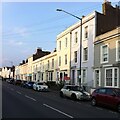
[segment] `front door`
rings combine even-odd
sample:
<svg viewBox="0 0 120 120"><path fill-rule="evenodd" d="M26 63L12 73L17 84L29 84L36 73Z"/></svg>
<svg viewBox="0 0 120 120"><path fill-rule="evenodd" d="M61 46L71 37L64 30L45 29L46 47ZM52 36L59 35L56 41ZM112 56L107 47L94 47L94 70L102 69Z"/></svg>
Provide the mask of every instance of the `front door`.
<svg viewBox="0 0 120 120"><path fill-rule="evenodd" d="M75 84L75 70L72 70L72 84Z"/></svg>

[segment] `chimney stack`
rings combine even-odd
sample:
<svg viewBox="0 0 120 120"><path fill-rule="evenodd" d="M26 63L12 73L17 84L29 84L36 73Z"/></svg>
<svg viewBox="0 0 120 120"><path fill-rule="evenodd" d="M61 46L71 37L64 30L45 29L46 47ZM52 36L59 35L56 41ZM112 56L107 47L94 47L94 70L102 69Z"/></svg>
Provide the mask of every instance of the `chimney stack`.
<svg viewBox="0 0 120 120"><path fill-rule="evenodd" d="M104 0L104 3L102 5L102 11L105 16L109 10L112 6L111 7L111 2L107 1L109 0Z"/></svg>

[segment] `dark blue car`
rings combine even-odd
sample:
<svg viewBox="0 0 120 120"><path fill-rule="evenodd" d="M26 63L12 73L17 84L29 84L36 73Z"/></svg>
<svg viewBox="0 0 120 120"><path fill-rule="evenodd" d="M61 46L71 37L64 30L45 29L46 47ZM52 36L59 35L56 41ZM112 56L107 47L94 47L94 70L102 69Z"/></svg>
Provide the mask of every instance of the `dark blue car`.
<svg viewBox="0 0 120 120"><path fill-rule="evenodd" d="M27 88L32 89L33 87L34 82L30 81L28 83L27 81L24 87Z"/></svg>

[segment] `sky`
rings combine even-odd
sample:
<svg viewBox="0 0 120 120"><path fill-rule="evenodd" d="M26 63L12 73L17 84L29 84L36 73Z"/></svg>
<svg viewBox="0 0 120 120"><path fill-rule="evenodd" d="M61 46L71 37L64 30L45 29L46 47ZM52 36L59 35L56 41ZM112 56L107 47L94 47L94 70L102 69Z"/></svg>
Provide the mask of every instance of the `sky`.
<svg viewBox="0 0 120 120"><path fill-rule="evenodd" d="M0 67L7 66L18 65L21 61L26 59L30 56L35 53L37 48L41 46L42 50L48 51L52 52L56 47L56 38L58 34L79 20L69 15L62 12L57 12L55 9L60 8L77 16L80 17L84 15L86 16L87 15L94 11L102 12L102 2L3 2L2 5L2 33L0 34L0 38L2 41L2 59L0 59ZM113 5L115 4L114 2Z"/></svg>

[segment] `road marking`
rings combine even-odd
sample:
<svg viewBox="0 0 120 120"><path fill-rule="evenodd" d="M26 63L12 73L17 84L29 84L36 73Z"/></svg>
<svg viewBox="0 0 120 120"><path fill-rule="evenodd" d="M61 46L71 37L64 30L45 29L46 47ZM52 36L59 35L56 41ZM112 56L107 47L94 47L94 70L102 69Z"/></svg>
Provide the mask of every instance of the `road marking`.
<svg viewBox="0 0 120 120"><path fill-rule="evenodd" d="M21 92L17 91L18 94L21 94Z"/></svg>
<svg viewBox="0 0 120 120"><path fill-rule="evenodd" d="M117 113L109 110L109 112L113 114L117 114Z"/></svg>
<svg viewBox="0 0 120 120"><path fill-rule="evenodd" d="M76 103L81 105L81 103L77 102Z"/></svg>
<svg viewBox="0 0 120 120"><path fill-rule="evenodd" d="M12 87L10 90L14 91L14 89Z"/></svg>
<svg viewBox="0 0 120 120"><path fill-rule="evenodd" d="M37 100L29 96L26 95L24 96L34 101L35 101Z"/></svg>
<svg viewBox="0 0 120 120"><path fill-rule="evenodd" d="M47 107L60 113L70 118L73 118L73 116L67 114L57 109L50 106L46 104L42 104Z"/></svg>
<svg viewBox="0 0 120 120"><path fill-rule="evenodd" d="M96 109L100 110L104 110L102 108L96 107Z"/></svg>

